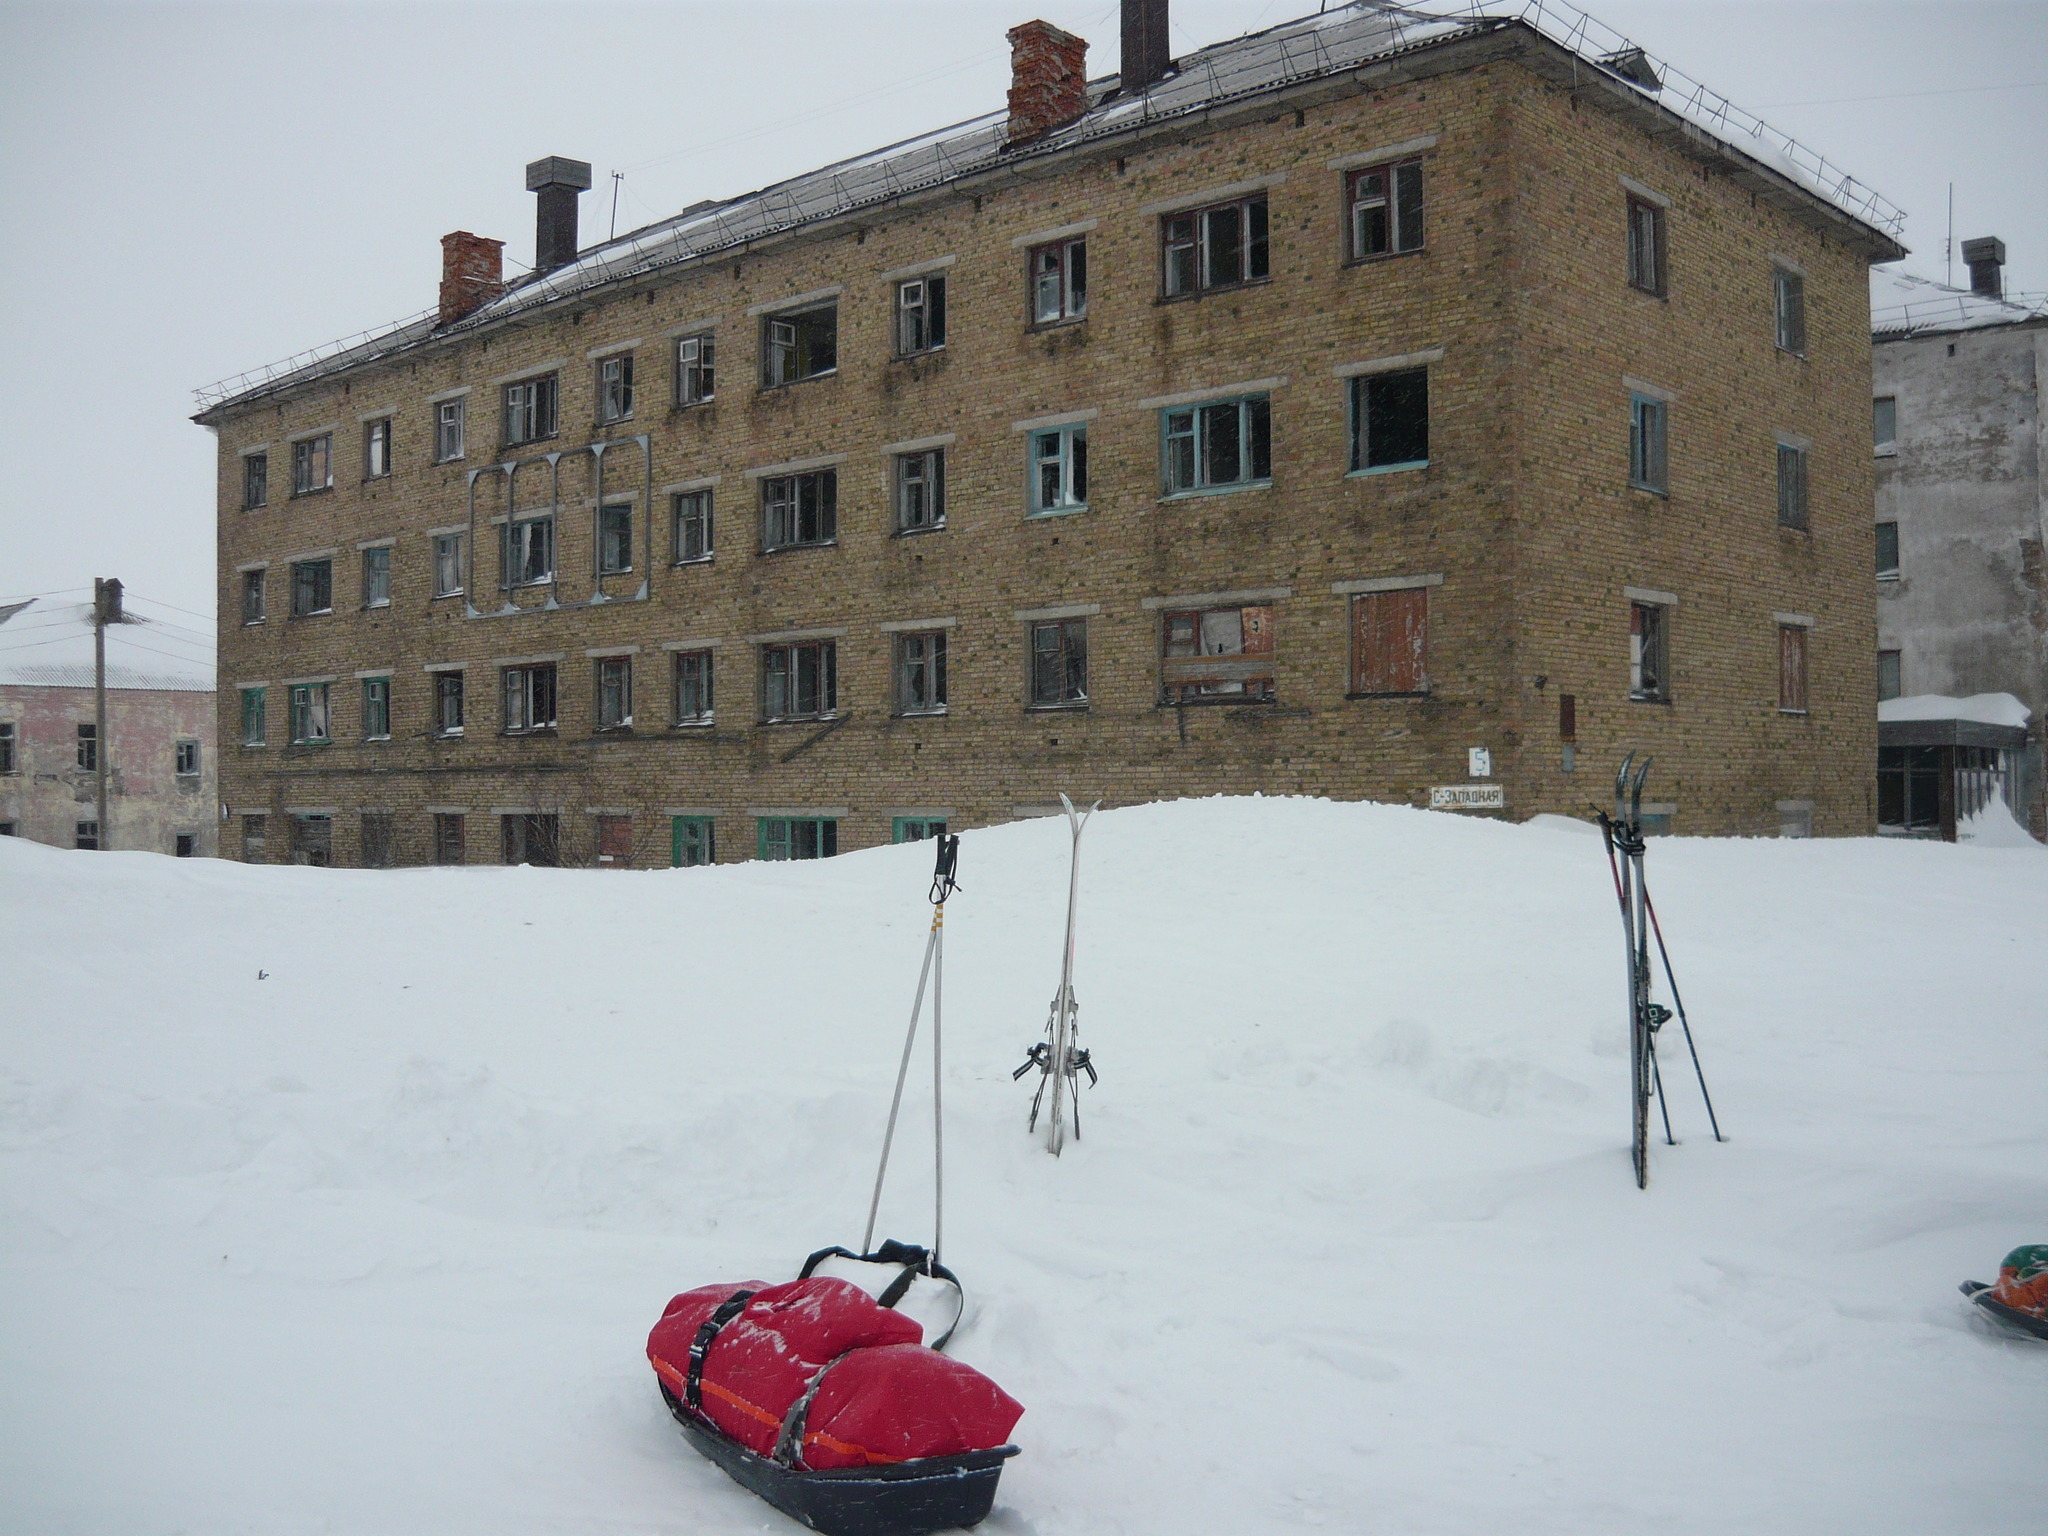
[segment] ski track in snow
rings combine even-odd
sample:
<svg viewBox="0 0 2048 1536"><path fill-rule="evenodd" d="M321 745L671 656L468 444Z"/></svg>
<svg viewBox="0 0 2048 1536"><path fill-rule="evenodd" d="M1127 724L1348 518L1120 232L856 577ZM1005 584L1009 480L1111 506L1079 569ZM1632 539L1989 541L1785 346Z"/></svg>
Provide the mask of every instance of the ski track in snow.
<svg viewBox="0 0 2048 1536"><path fill-rule="evenodd" d="M1954 1290L2020 1242L2048 1240L2048 853L1883 841L1653 840L1646 866L1729 1144L1712 1143L1675 1026L1661 1037L1678 1147L1654 1143L1650 1191L1631 1183L1621 926L1597 836L1366 805L1237 798L1102 812L1085 841L1075 993L1103 1086L1080 1093L1083 1138L1054 1161L1023 1131L1031 1081L1011 1083L1058 978L1068 836L1060 819L967 833L947 922L947 1254L969 1297L954 1349L1026 1404L991 1536L1350 1531L1425 1536L1955 1532L2024 1529L2048 1494L2039 1436L2048 1347L1996 1334ZM715 1280L786 1279L811 1249L858 1238L927 923L928 844L815 863L654 872L501 870L317 871L57 851L0 839L0 1424L0 1530L63 1536L797 1532L686 1447L660 1406L641 1346L670 1294ZM929 1238L929 1084L914 1064L879 1235Z"/></svg>

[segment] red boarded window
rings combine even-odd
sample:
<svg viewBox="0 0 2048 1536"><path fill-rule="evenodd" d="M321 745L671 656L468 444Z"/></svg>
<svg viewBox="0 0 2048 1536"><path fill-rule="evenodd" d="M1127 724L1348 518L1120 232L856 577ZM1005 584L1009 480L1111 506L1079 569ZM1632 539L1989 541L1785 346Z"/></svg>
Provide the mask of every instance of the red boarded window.
<svg viewBox="0 0 2048 1536"><path fill-rule="evenodd" d="M599 815L596 819L598 863L630 864L632 853L631 817L624 815Z"/></svg>
<svg viewBox="0 0 2048 1536"><path fill-rule="evenodd" d="M1274 695L1274 622L1270 605L1168 612L1164 617L1162 679L1162 701L1168 705L1202 701L1249 702L1270 701Z"/></svg>
<svg viewBox="0 0 2048 1536"><path fill-rule="evenodd" d="M1427 588L1416 587L1360 594L1353 599L1353 664L1352 693L1363 695L1422 695L1430 692L1426 661Z"/></svg>
<svg viewBox="0 0 2048 1536"><path fill-rule="evenodd" d="M1802 625L1779 625L1778 634L1780 711L1792 713L1805 713L1808 707L1807 666L1807 631Z"/></svg>

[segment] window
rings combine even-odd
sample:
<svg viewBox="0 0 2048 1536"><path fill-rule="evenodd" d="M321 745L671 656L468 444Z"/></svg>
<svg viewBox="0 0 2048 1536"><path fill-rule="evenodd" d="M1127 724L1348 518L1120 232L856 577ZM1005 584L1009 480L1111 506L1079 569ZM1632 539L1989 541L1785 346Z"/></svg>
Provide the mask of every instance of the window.
<svg viewBox="0 0 2048 1536"><path fill-rule="evenodd" d="M197 837L193 834L176 834L174 841L174 856L180 858L191 858L197 856Z"/></svg>
<svg viewBox="0 0 2048 1536"><path fill-rule="evenodd" d="M1162 703L1175 705L1197 702L1270 702L1274 696L1274 614L1269 606L1232 607L1168 612L1163 616Z"/></svg>
<svg viewBox="0 0 2048 1536"><path fill-rule="evenodd" d="M246 746L263 746L266 742L266 689L262 687L241 689L242 744Z"/></svg>
<svg viewBox="0 0 2048 1536"><path fill-rule="evenodd" d="M632 857L632 820L629 815L615 814L600 814L595 817L596 847L596 859L599 864L630 864Z"/></svg>
<svg viewBox="0 0 2048 1536"><path fill-rule="evenodd" d="M362 678L362 732L364 739L369 741L388 740L391 735L391 679L387 677Z"/></svg>
<svg viewBox="0 0 2048 1536"><path fill-rule="evenodd" d="M364 475L367 480L389 477L393 471L393 420L387 417L367 424L365 430Z"/></svg>
<svg viewBox="0 0 2048 1536"><path fill-rule="evenodd" d="M1660 604L1631 603L1630 626L1630 697L1638 701L1668 702L1670 697L1668 669L1668 610Z"/></svg>
<svg viewBox="0 0 2048 1536"><path fill-rule="evenodd" d="M560 861L559 817L553 814L531 813L517 813L501 816L502 858L506 865L527 864L546 867L556 867Z"/></svg>
<svg viewBox="0 0 2048 1536"><path fill-rule="evenodd" d="M1263 193L1248 198L1164 217L1161 224L1164 293L1171 298L1268 278L1267 199Z"/></svg>
<svg viewBox="0 0 2048 1536"><path fill-rule="evenodd" d="M1168 495L1269 482L1271 478L1269 408L1268 396L1258 395L1161 412L1163 488Z"/></svg>
<svg viewBox="0 0 2048 1536"><path fill-rule="evenodd" d="M713 818L697 816L674 816L672 820L672 866L677 867L696 867L715 863L715 847Z"/></svg>
<svg viewBox="0 0 2048 1536"><path fill-rule="evenodd" d="M602 574L619 574L629 572L633 569L632 510L630 504L608 504L599 509L599 569Z"/></svg>
<svg viewBox="0 0 2048 1536"><path fill-rule="evenodd" d="M762 708L764 721L828 718L836 711L836 642L826 641L762 647Z"/></svg>
<svg viewBox="0 0 2048 1536"><path fill-rule="evenodd" d="M1030 440L1031 485L1029 515L1056 514L1086 509L1088 490L1088 444L1085 423L1031 433Z"/></svg>
<svg viewBox="0 0 2048 1536"><path fill-rule="evenodd" d="M174 743L174 771L178 777L194 777L200 774L200 743L193 739L180 739Z"/></svg>
<svg viewBox="0 0 2048 1536"><path fill-rule="evenodd" d="M900 844L934 839L946 835L949 824L944 819L920 817L895 817L892 822L892 842Z"/></svg>
<svg viewBox="0 0 2048 1536"><path fill-rule="evenodd" d="M538 663L504 668L502 675L503 695L503 730L508 733L553 729L556 725L556 671L553 663Z"/></svg>
<svg viewBox="0 0 2048 1536"><path fill-rule="evenodd" d="M897 634L895 648L896 712L900 714L920 714L943 713L947 706L947 632L942 630Z"/></svg>
<svg viewBox="0 0 2048 1536"><path fill-rule="evenodd" d="M1425 467L1429 458L1428 372L1424 368L1365 375L1352 379L1350 388L1351 442L1350 472L1357 473Z"/></svg>
<svg viewBox="0 0 2048 1536"><path fill-rule="evenodd" d="M558 379L551 375L505 386L503 393L503 440L508 447L553 437L557 432Z"/></svg>
<svg viewBox="0 0 2048 1536"><path fill-rule="evenodd" d="M82 850L97 850L99 846L99 823L95 820L80 820L75 823L75 848Z"/></svg>
<svg viewBox="0 0 2048 1536"><path fill-rule="evenodd" d="M1882 701L1902 696L1902 654L1900 650L1880 650L1877 654L1877 676L1878 698Z"/></svg>
<svg viewBox="0 0 2048 1536"><path fill-rule="evenodd" d="M681 337L677 342L675 384L675 397L678 404L691 405L709 402L715 398L715 337L709 334Z"/></svg>
<svg viewBox="0 0 2048 1536"><path fill-rule="evenodd" d="M97 772L99 761L97 727L91 723L81 723L76 726L76 750L75 755L76 767L81 770Z"/></svg>
<svg viewBox="0 0 2048 1536"><path fill-rule="evenodd" d="M1804 531L1808 526L1808 454L1803 448L1780 442L1777 447L1776 459L1777 475L1777 519L1780 527Z"/></svg>
<svg viewBox="0 0 2048 1536"><path fill-rule="evenodd" d="M1778 630L1779 712L1791 714L1806 714L1808 709L1807 664L1808 631L1801 625L1779 624Z"/></svg>
<svg viewBox="0 0 2048 1536"><path fill-rule="evenodd" d="M260 814L246 814L241 817L242 827L242 860L249 863L264 863L265 859L267 816Z"/></svg>
<svg viewBox="0 0 2048 1536"><path fill-rule="evenodd" d="M298 496L326 490L332 487L332 434L325 434L292 444L293 466L293 495Z"/></svg>
<svg viewBox="0 0 2048 1536"><path fill-rule="evenodd" d="M325 868L332 865L332 817L324 814L293 814L290 820L290 863L297 865Z"/></svg>
<svg viewBox="0 0 2048 1536"><path fill-rule="evenodd" d="M1348 177L1350 259L1356 260L1419 249L1423 244L1423 200L1422 161L1418 158L1354 171Z"/></svg>
<svg viewBox="0 0 2048 1536"><path fill-rule="evenodd" d="M711 725L714 721L713 652L708 650L676 652L674 658L674 723L679 726Z"/></svg>
<svg viewBox="0 0 2048 1536"><path fill-rule="evenodd" d="M927 451L896 455L894 463L896 519L898 532L913 532L944 527L945 506L944 453L942 448Z"/></svg>
<svg viewBox="0 0 2048 1536"><path fill-rule="evenodd" d="M464 703L465 688L463 672L450 670L434 673L434 698L435 702L434 727L436 734L450 736L463 734L465 714Z"/></svg>
<svg viewBox="0 0 2048 1536"><path fill-rule="evenodd" d="M292 615L298 617L330 613L332 609L332 561L327 559L296 562L292 565Z"/></svg>
<svg viewBox="0 0 2048 1536"><path fill-rule="evenodd" d="M1033 324L1051 324L1085 317L1087 301L1087 245L1085 239L1073 239L1032 248L1029 254L1028 265L1031 288L1031 312Z"/></svg>
<svg viewBox="0 0 2048 1536"><path fill-rule="evenodd" d="M466 401L460 398L438 402L435 409L435 457L438 464L462 459L465 454Z"/></svg>
<svg viewBox="0 0 2048 1536"><path fill-rule="evenodd" d="M896 284L896 350L899 355L910 355L943 348L946 338L946 279L942 276L923 276Z"/></svg>
<svg viewBox="0 0 2048 1536"><path fill-rule="evenodd" d="M290 739L293 744L324 744L330 741L329 685L324 683L291 685L289 698L290 716Z"/></svg>
<svg viewBox="0 0 2048 1536"><path fill-rule="evenodd" d="M1030 631L1029 705L1034 708L1070 708L1087 706L1087 623L1085 617L1034 623Z"/></svg>
<svg viewBox="0 0 2048 1536"><path fill-rule="evenodd" d="M464 574L464 533L450 533L433 536L433 577L435 598L460 595L465 591Z"/></svg>
<svg viewBox="0 0 2048 1536"><path fill-rule="evenodd" d="M599 658L596 663L596 694L597 712L596 725L599 730L629 730L634 722L632 699L632 666L630 656Z"/></svg>
<svg viewBox="0 0 2048 1536"><path fill-rule="evenodd" d="M711 560L714 553L713 518L713 493L709 488L675 494L673 501L673 559L677 564Z"/></svg>
<svg viewBox="0 0 2048 1536"><path fill-rule="evenodd" d="M464 814L449 812L435 812L432 823L434 863L438 865L461 865L466 863L466 823Z"/></svg>
<svg viewBox="0 0 2048 1536"><path fill-rule="evenodd" d="M1666 293L1665 210L1646 199L1630 196L1627 201L1627 268L1629 285L1641 291L1661 297Z"/></svg>
<svg viewBox="0 0 2048 1536"><path fill-rule="evenodd" d="M1631 397L1630 418L1630 484L1636 488L1668 495L1668 408L1664 402L1638 394Z"/></svg>
<svg viewBox="0 0 2048 1536"><path fill-rule="evenodd" d="M503 588L509 590L518 586L548 584L553 580L555 551L555 525L553 516L542 516L511 521L504 525L503 550Z"/></svg>
<svg viewBox="0 0 2048 1536"><path fill-rule="evenodd" d="M1783 267L1774 267L1773 272L1773 302L1776 346L1782 350L1802 355L1806 352L1806 312L1803 275Z"/></svg>
<svg viewBox="0 0 2048 1536"><path fill-rule="evenodd" d="M837 302L802 310L766 316L762 320L762 386L774 387L835 372L836 366Z"/></svg>
<svg viewBox="0 0 2048 1536"><path fill-rule="evenodd" d="M758 856L764 860L779 861L815 859L835 856L837 852L837 821L825 818L763 818L758 820Z"/></svg>
<svg viewBox="0 0 2048 1536"><path fill-rule="evenodd" d="M18 835L18 823L12 820L0 821L0 836L12 837Z"/></svg>
<svg viewBox="0 0 2048 1536"><path fill-rule="evenodd" d="M243 505L245 510L263 507L267 501L267 451L243 455Z"/></svg>
<svg viewBox="0 0 2048 1536"><path fill-rule="evenodd" d="M1942 748L1934 746L1878 747L1877 804L1879 827L1903 831L1931 831L1941 826Z"/></svg>
<svg viewBox="0 0 2048 1536"><path fill-rule="evenodd" d="M389 869L396 864L396 845L395 818L389 813L366 812L361 815L361 866L368 869Z"/></svg>
<svg viewBox="0 0 2048 1536"><path fill-rule="evenodd" d="M1427 666L1427 587L1417 586L1357 594L1352 600L1351 681L1349 692L1353 696L1422 697L1431 692Z"/></svg>
<svg viewBox="0 0 2048 1536"><path fill-rule="evenodd" d="M836 470L828 470L762 479L763 550L836 543Z"/></svg>
<svg viewBox="0 0 2048 1536"><path fill-rule="evenodd" d="M388 607L391 602L392 547L386 545L362 551L362 576L363 606L367 608Z"/></svg>
<svg viewBox="0 0 2048 1536"><path fill-rule="evenodd" d="M598 421L608 424L630 419L633 414L633 354L625 353L599 360L597 367L597 387Z"/></svg>
<svg viewBox="0 0 2048 1536"><path fill-rule="evenodd" d="M266 619L266 573L263 569L242 572L242 624L247 625L262 624Z"/></svg>
<svg viewBox="0 0 2048 1536"><path fill-rule="evenodd" d="M1899 529L1898 522L1880 522L1875 525L1876 573L1880 581L1901 579Z"/></svg>
<svg viewBox="0 0 2048 1536"><path fill-rule="evenodd" d="M1892 395L1873 399L1873 432L1874 454L1880 456L1894 455L1897 451L1897 400Z"/></svg>
<svg viewBox="0 0 2048 1536"><path fill-rule="evenodd" d="M17 723L10 721L0 721L0 774L13 774L19 771Z"/></svg>

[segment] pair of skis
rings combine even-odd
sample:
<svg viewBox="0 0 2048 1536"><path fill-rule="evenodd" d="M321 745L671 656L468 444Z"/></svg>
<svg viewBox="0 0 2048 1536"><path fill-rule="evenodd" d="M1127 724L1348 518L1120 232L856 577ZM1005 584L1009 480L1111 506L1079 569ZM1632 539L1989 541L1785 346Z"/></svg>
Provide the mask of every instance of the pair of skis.
<svg viewBox="0 0 2048 1536"><path fill-rule="evenodd" d="M1013 1080L1020 1080L1036 1066L1041 1077L1033 1098L1026 1130L1035 1132L1049 1085L1052 1092L1044 1145L1056 1157L1063 1151L1070 1116L1074 1139L1079 1140L1078 1074L1085 1072L1092 1086L1098 1079L1088 1052L1077 1044L1077 1008L1072 983L1075 954L1080 840L1086 824L1100 805L1100 800L1078 814L1071 800L1063 793L1059 797L1071 830L1071 856L1069 894L1059 987L1051 1003L1044 1039L1030 1049L1023 1064L1013 1072Z"/></svg>
<svg viewBox="0 0 2048 1536"><path fill-rule="evenodd" d="M1615 810L1611 817L1603 810L1599 817L1623 922L1628 985L1632 1088L1632 1158L1638 1188L1648 1187L1649 1111L1653 1096L1660 1108L1667 1145L1676 1145L1656 1054L1656 1035L1673 1016L1679 1018L1716 1141L1723 1141L1678 989L1644 874L1645 840L1642 827L1642 794L1652 761L1648 757L1636 768L1633 751L1623 760L1615 780ZM1653 936L1677 1014L1651 999L1652 975L1649 947Z"/></svg>

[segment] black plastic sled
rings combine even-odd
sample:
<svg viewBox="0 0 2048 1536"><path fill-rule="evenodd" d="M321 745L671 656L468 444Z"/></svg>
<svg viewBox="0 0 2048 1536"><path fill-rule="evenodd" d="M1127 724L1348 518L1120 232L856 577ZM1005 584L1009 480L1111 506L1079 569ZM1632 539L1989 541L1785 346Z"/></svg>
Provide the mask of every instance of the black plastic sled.
<svg viewBox="0 0 2048 1536"><path fill-rule="evenodd" d="M990 1514L1004 1460L1019 1453L1015 1445L951 1456L922 1458L879 1467L810 1470L788 1467L752 1452L691 1412L665 1385L660 1387L664 1403L697 1449L747 1490L823 1536L910 1536L974 1526Z"/></svg>
<svg viewBox="0 0 2048 1536"><path fill-rule="evenodd" d="M2039 1318L2009 1306L1998 1300L1993 1286L1982 1282L1964 1281L1959 1288L1964 1295L1988 1314L2002 1323L2043 1340L2048 1340L2048 1319Z"/></svg>

